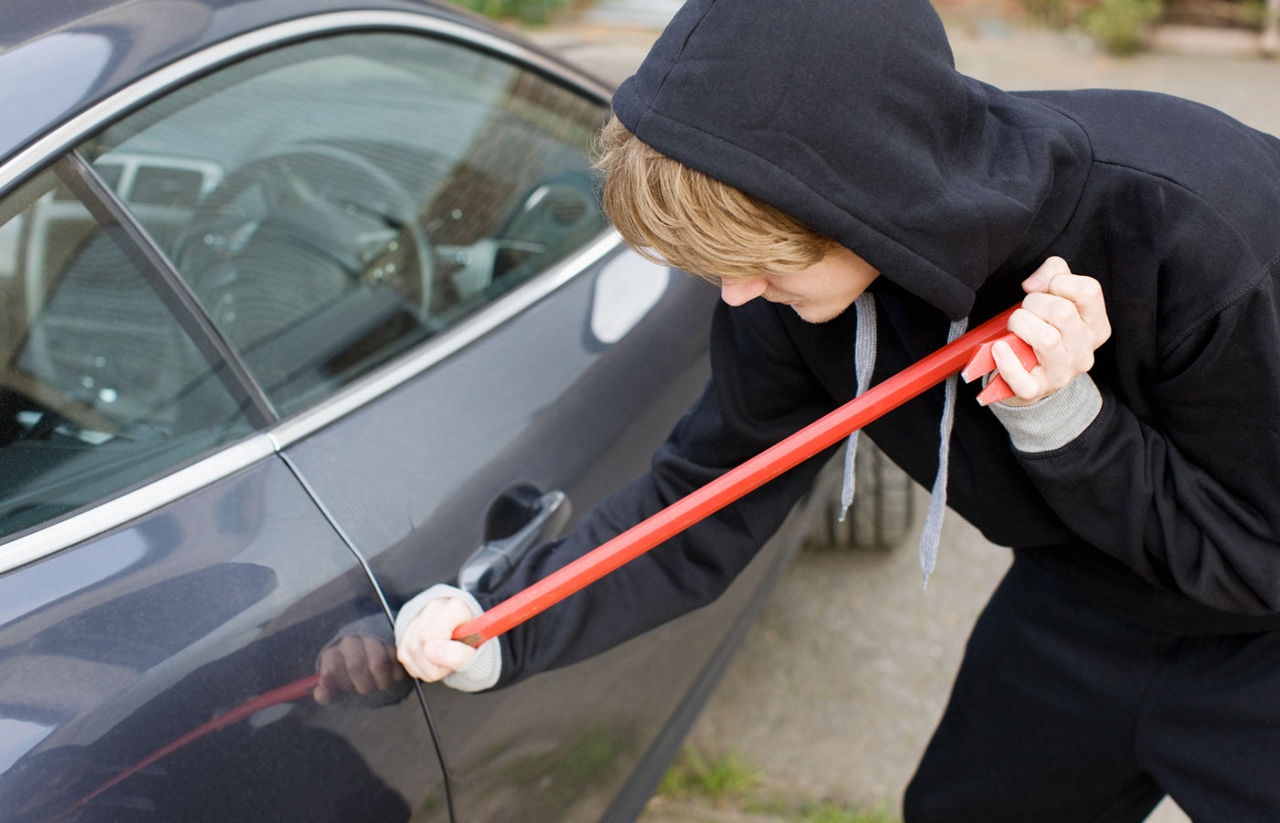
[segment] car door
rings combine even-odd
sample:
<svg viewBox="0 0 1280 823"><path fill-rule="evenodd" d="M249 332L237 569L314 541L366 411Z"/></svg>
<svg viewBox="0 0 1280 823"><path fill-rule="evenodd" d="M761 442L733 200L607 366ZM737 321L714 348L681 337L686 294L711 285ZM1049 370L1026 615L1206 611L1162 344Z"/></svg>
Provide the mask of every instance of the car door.
<svg viewBox="0 0 1280 823"><path fill-rule="evenodd" d="M190 212L177 222L132 205L281 422L269 430L284 459L372 572L393 610L431 583L456 580L466 561L488 540L524 547L551 536L613 489L645 470L650 454L705 382L708 321L716 290L626 252L598 208L590 165L592 142L607 113L606 90L516 43L438 19L371 12L293 21L288 43L228 65L95 136L80 149L99 174L165 161L208 170L166 190ZM677 739L706 689L781 550L778 543L715 605L611 653L493 694L463 696L436 685L427 690L459 820L597 820L643 801L657 777L652 771Z"/></svg>
<svg viewBox="0 0 1280 823"><path fill-rule="evenodd" d="M78 155L68 155L0 198L0 679L0 820L129 821L269 819L366 820L449 819L443 774L424 715L407 678L384 675L379 689L367 671L334 663L358 641L364 663L380 665L378 649L390 650L389 616L366 571L262 431L277 418L253 392L221 344L112 191L124 177L98 178ZM190 166L156 163L148 172L188 174ZM180 206L152 203L159 215L180 222Z"/></svg>

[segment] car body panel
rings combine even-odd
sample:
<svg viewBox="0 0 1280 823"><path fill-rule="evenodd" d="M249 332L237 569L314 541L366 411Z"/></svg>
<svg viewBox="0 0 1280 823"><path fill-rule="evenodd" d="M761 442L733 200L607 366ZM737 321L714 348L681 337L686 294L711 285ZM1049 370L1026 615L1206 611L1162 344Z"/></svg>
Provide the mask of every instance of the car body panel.
<svg viewBox="0 0 1280 823"><path fill-rule="evenodd" d="M349 820L354 799L399 810L426 805L447 820L440 766L419 706L404 682L380 699L352 696L323 707L311 699L310 686L322 649L349 627L371 617L388 637L390 626L377 593L354 557L278 457L272 457L128 525L0 577L0 769L0 816L7 821L173 819L225 820L257 815Z"/></svg>

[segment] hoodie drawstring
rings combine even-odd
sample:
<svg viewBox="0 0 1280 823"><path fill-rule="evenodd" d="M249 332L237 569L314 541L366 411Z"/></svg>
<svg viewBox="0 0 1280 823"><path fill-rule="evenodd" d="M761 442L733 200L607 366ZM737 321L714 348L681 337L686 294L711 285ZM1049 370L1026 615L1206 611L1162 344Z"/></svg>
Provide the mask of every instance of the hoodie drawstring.
<svg viewBox="0 0 1280 823"><path fill-rule="evenodd" d="M946 508L950 439L953 424L958 382L958 374L953 374L945 381L945 397L940 429L938 467L931 493L929 505L919 544L919 553L923 577L923 588L927 589L928 581L936 562L942 523ZM968 325L967 318L952 321L948 334L948 344L963 335Z"/></svg>
<svg viewBox="0 0 1280 823"><path fill-rule="evenodd" d="M936 562L942 523L946 507L950 441L957 395L958 375L952 375L945 381L945 400L940 426L939 461L928 509L919 544L919 554L925 589ZM876 309L873 296L865 291L854 303L856 316L855 352L856 395L860 396L868 389L876 358ZM843 481L839 519L842 523L855 494L855 460L861 429L851 432L846 444ZM953 342L967 331L968 321L965 317L951 322L947 343Z"/></svg>
<svg viewBox="0 0 1280 823"><path fill-rule="evenodd" d="M855 301L854 306L856 314L855 355L856 395L860 396L869 388L876 357L876 310L874 298L871 293L864 291ZM860 429L855 429L847 440L845 455L845 466L840 505L839 521L843 523L855 492L855 461Z"/></svg>

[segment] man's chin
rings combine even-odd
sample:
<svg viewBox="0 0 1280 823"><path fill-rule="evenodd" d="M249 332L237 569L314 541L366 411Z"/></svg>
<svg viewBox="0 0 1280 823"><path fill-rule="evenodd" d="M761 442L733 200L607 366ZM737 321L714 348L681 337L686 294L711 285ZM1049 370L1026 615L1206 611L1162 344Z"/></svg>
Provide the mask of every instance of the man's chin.
<svg viewBox="0 0 1280 823"><path fill-rule="evenodd" d="M842 308L838 310L828 307L813 307L796 304L790 306L800 318L804 321L811 324L819 324L828 322L834 319L844 312Z"/></svg>

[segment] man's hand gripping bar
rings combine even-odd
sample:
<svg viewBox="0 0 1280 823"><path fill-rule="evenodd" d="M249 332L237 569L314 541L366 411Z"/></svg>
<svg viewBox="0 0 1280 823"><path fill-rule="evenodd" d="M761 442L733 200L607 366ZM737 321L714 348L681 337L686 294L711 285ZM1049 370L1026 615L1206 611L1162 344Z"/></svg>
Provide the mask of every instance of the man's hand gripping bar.
<svg viewBox="0 0 1280 823"><path fill-rule="evenodd" d="M811 457L961 370L966 383L995 369L989 348L1000 338L1010 343L1026 369L1035 365L1036 358L1029 346L1006 330L1014 306L738 466L485 612L455 629L453 638L474 646L501 635ZM997 374L978 397L984 405L1002 400L1013 394Z"/></svg>

